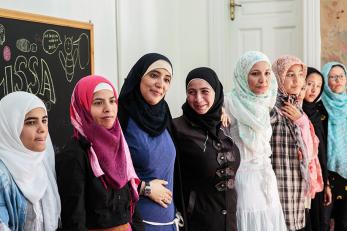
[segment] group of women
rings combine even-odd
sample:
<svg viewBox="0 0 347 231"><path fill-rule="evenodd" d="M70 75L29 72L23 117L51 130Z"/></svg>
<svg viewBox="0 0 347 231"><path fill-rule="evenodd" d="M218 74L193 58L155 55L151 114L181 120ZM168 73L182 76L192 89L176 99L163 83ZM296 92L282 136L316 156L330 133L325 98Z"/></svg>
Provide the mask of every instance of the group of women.
<svg viewBox="0 0 347 231"><path fill-rule="evenodd" d="M332 62L324 65L322 72L307 66L297 57L287 55L279 57L272 64L266 55L257 51L249 51L239 58L232 78L233 86L230 92L225 93L216 73L208 67L199 67L189 72L186 79L186 101L182 106L183 115L172 120L168 104L164 98L174 78L172 64L167 57L154 53L147 54L140 58L130 71L118 96L112 82L101 76L87 76L78 81L71 96L70 116L75 133L62 152L55 155L49 135L47 111L41 100L32 94L24 92L12 92L0 100L0 230L70 230L129 231L133 230L160 231L188 230L193 231L282 231L289 230L326 231L333 225L337 231L347 230L347 160L344 153L347 149L347 118L346 69L342 63Z"/></svg>

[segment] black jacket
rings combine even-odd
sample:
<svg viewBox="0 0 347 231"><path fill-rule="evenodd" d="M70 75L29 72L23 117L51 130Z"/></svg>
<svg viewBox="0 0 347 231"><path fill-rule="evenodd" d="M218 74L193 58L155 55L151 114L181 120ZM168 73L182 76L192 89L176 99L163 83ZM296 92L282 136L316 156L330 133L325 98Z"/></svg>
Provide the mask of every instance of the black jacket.
<svg viewBox="0 0 347 231"><path fill-rule="evenodd" d="M189 231L209 231L213 230L224 231L236 231L236 206L237 198L236 191L234 187L235 175L240 162L240 155L238 149L231 139L227 134L227 130L221 128L218 133L218 139L208 136L206 132L194 124L189 121L186 117L182 116L173 120L173 129L172 131L177 150L177 155L181 169L182 181L183 200L184 208L187 214L187 221L184 221L188 227ZM174 202L178 205L181 203Z"/></svg>
<svg viewBox="0 0 347 231"><path fill-rule="evenodd" d="M85 139L76 140L72 139L68 146L63 149L63 151L56 156L56 164L57 182L61 200L62 209L61 214L62 230L85 231L89 229L95 229L108 228L124 224L130 222L130 190L128 184L118 191L110 188L106 189L98 178L94 176L93 172L89 163L88 155L86 150L91 146Z"/></svg>

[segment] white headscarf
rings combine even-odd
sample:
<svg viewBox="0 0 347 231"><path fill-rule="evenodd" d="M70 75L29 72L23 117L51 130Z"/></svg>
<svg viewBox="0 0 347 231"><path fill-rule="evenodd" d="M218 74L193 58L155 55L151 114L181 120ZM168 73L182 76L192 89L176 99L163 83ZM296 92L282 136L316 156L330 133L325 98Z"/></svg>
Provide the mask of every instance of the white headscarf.
<svg viewBox="0 0 347 231"><path fill-rule="evenodd" d="M231 97L230 104L230 111L236 119L240 137L246 147L252 151L252 153L258 153L269 156L271 155L270 138L271 140L272 130L270 122L270 111L275 105L277 93L277 84L275 76L271 74L269 90L264 95L255 95L250 89L248 85L248 75L254 64L261 61L265 61L269 66L270 71L271 69L271 63L266 55L257 51L249 51L242 55L237 62L234 73L233 84L233 88L229 95Z"/></svg>
<svg viewBox="0 0 347 231"><path fill-rule="evenodd" d="M60 199L56 183L54 164L54 151L49 135L46 141L46 149L42 152L35 152L26 148L20 140L20 136L23 128L25 116L28 112L36 108L42 108L46 111L44 103L35 95L25 92L18 91L8 94L0 100L0 157L11 174L15 182L27 200L31 202L37 217L38 225L44 218L44 224L45 230L55 230L58 226L58 221L60 214ZM43 217L39 215L40 201L42 202L43 212Z"/></svg>

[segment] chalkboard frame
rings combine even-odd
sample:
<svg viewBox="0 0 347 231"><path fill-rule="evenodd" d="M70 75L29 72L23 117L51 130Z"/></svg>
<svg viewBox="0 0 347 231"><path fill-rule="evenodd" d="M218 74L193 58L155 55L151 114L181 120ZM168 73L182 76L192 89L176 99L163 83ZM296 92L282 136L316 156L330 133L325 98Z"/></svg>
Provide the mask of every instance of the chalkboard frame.
<svg viewBox="0 0 347 231"><path fill-rule="evenodd" d="M11 20L15 20L31 23L45 24L54 26L63 27L68 27L69 29L83 30L87 31L89 34L89 55L83 57L89 57L89 63L90 67L89 71L90 74L94 74L94 25L90 22L84 22L67 19L59 18L37 14L6 9L0 8L0 19ZM69 139L69 137L55 139L53 138L62 132L55 129L51 129L51 125L56 121L49 119L50 132L54 146L55 151L58 152L64 147L65 141ZM69 127L67 131L69 135L72 135L72 127L69 120L67 121L68 115L65 111L64 115L66 114L67 118L64 119L64 124ZM63 132L65 136L67 132ZM52 118L51 116L48 118ZM61 121L58 122L61 123Z"/></svg>

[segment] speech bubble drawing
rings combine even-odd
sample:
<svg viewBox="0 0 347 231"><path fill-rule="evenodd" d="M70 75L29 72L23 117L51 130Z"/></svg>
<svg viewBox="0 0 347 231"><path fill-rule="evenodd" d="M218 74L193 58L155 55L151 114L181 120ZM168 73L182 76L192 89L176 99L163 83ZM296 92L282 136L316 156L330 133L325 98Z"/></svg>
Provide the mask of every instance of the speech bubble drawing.
<svg viewBox="0 0 347 231"><path fill-rule="evenodd" d="M53 54L58 48L62 43L59 33L57 31L49 29L50 30L46 30L43 34L42 44L44 51L48 54Z"/></svg>

